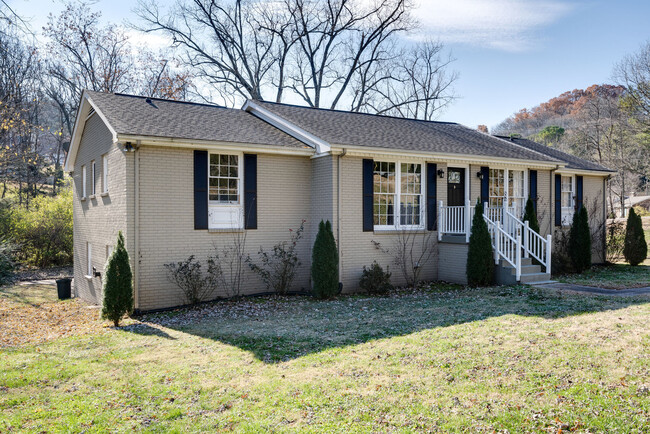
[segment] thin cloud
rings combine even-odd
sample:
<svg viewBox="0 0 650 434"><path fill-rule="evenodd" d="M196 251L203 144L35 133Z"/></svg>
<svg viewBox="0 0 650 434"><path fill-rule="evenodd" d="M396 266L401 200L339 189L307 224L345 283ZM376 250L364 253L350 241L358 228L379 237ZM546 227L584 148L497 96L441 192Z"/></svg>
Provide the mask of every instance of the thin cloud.
<svg viewBox="0 0 650 434"><path fill-rule="evenodd" d="M533 47L539 38L537 31L555 22L569 13L574 8L565 2L554 0L422 0L414 14L421 21L421 27L416 37L435 37L446 43L459 43L509 51L524 51Z"/></svg>

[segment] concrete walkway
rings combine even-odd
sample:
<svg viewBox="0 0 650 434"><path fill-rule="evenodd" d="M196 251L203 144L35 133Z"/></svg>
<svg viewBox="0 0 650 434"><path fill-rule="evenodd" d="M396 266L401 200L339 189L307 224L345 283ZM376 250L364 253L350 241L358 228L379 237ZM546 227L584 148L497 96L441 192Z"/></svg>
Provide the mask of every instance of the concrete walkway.
<svg viewBox="0 0 650 434"><path fill-rule="evenodd" d="M595 295L618 296L627 296L650 295L650 287L630 288L617 290L613 289L606 289L595 287L557 282L552 283L538 284L530 284L538 288L551 289L583 293Z"/></svg>

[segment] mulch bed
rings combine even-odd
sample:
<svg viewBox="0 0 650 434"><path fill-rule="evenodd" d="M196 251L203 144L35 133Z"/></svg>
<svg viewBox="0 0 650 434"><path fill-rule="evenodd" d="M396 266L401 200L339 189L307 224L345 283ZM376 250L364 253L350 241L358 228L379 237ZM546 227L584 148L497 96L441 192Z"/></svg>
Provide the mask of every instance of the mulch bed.
<svg viewBox="0 0 650 434"><path fill-rule="evenodd" d="M0 297L0 348L37 344L58 338L99 332L105 329L103 322L99 321L99 312L97 308L91 307L76 299L38 305L19 303Z"/></svg>

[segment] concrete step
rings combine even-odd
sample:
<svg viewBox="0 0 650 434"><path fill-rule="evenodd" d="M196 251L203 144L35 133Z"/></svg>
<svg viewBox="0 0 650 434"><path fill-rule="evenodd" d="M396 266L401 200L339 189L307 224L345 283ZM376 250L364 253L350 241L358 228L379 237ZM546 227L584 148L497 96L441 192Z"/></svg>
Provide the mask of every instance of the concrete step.
<svg viewBox="0 0 650 434"><path fill-rule="evenodd" d="M521 261L522 267L525 266L532 265L532 258L524 258L522 257ZM511 268L511 266L508 262L503 259L501 259L500 264L503 267L507 268Z"/></svg>
<svg viewBox="0 0 650 434"><path fill-rule="evenodd" d="M539 265L523 265L522 263L521 272L522 276L525 274L533 274L540 273L541 271L541 266ZM510 268L512 275L516 275L516 269L512 267L509 266L504 268Z"/></svg>
<svg viewBox="0 0 650 434"><path fill-rule="evenodd" d="M522 274L521 276L520 283L524 284L540 282L546 281L550 280L550 274L548 273L544 273L538 272L540 273Z"/></svg>

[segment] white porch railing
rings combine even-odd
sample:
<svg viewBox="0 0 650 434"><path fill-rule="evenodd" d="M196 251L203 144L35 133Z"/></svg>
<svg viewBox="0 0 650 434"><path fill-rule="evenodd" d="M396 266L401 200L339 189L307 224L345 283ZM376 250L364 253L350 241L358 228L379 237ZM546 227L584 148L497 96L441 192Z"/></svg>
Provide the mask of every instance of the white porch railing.
<svg viewBox="0 0 650 434"><path fill-rule="evenodd" d="M496 263L503 259L516 269L516 278L519 282L521 275L521 261L522 257L528 258L532 257L538 261L547 273L551 273L551 251L552 239L551 235L544 237L530 229L528 221L522 221L516 216L514 207L504 207L490 208L486 202L484 208L484 218L487 223L492 240L492 246L494 250ZM469 241L471 230L471 222L474 215L475 207L466 202L465 206L444 206L441 200L438 207L438 239L441 240L443 235L465 235L466 241Z"/></svg>

